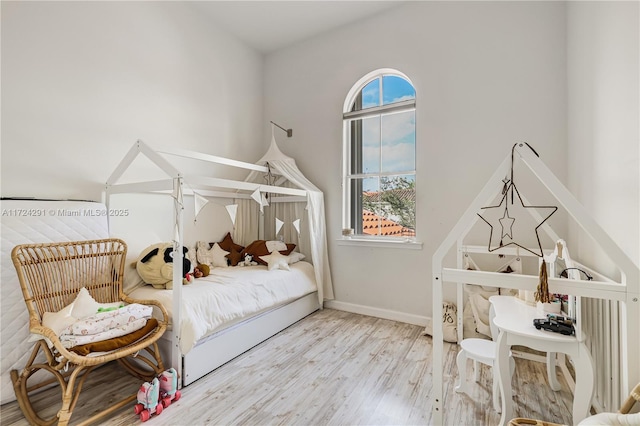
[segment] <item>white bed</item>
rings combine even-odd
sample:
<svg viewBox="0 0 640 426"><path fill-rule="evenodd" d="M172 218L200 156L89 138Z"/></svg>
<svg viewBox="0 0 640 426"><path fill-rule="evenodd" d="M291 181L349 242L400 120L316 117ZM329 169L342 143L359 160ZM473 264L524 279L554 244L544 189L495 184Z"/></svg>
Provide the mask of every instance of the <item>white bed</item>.
<svg viewBox="0 0 640 426"><path fill-rule="evenodd" d="M180 348L183 354L187 354L200 341L212 334L262 312L288 303L317 290L313 273L313 266L306 261L290 265L290 271L276 269L269 272L266 266L255 266L219 268L212 268L209 276L197 279L182 288L182 317L180 331ZM139 299L155 299L163 304L171 316L173 304L173 290L160 290L148 285L133 290L129 296Z"/></svg>
<svg viewBox="0 0 640 426"><path fill-rule="evenodd" d="M107 180L104 200L108 206L117 195L142 193L168 196L173 205L170 213L163 217L163 229L171 231L174 253L182 253L186 225L196 218L185 215L183 190L195 198L196 207L214 198L236 203L237 219L233 226L234 240L246 246L255 240L275 240L277 230L265 238L267 212L277 214L282 223L297 224L297 238L305 243L306 262L291 264L291 271L275 270L268 271L266 266L214 268L209 279L198 278L193 284L182 285L182 270L173 266L173 290L157 290L149 286L128 291L133 297L158 299L170 310L173 323L180 325L164 335L162 349L166 362L180 373L183 385L187 385L240 354L322 307L324 299L333 299L333 293L327 251L323 193L302 175L293 160L280 152L274 138L266 155L255 165L184 150L155 150L141 141L136 142ZM251 173L242 181L182 173L169 159L176 158L243 168ZM152 179L122 184L121 177L135 167L134 160L140 153L168 175L168 179ZM174 265L183 263L174 256ZM202 214L197 221L206 220ZM126 240L126 235L117 235Z"/></svg>

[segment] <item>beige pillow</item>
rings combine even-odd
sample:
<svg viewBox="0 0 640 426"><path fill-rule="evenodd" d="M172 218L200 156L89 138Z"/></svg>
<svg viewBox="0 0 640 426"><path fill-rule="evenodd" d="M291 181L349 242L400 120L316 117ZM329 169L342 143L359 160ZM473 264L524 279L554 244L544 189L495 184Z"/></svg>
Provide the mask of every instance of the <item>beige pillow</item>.
<svg viewBox="0 0 640 426"><path fill-rule="evenodd" d="M288 271L290 270L288 261L290 257L282 255L279 251L275 251L269 255L261 256L261 259L267 263L268 270L271 271L275 269L287 270Z"/></svg>
<svg viewBox="0 0 640 426"><path fill-rule="evenodd" d="M230 253L221 248L217 242L209 249L207 248L208 244L204 242L200 241L197 244L197 259L198 263L205 264L214 267L228 267L228 259L225 257Z"/></svg>

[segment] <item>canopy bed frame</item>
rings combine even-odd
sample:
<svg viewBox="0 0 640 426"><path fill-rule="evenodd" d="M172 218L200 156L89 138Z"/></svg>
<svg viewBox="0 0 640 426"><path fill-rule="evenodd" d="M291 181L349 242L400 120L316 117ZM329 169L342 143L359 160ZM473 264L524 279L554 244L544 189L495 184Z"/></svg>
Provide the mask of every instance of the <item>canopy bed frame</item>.
<svg viewBox="0 0 640 426"><path fill-rule="evenodd" d="M311 260L318 291L294 301L259 314L214 334L198 344L186 354L180 352L180 339L181 309L183 275L180 267L173 267L173 291L172 328L170 332L170 352L166 363L176 369L182 378L183 386L190 383L321 307L325 299L333 299L333 294L327 253L323 193L303 176L292 158L286 156L278 149L273 133L270 148L260 161L253 164L181 149L155 150L141 140L136 142L113 172L107 181L104 193L104 201L108 208L111 195L127 193L154 193L167 194L173 198L173 250L182 257L184 226L183 189L185 185L196 195L202 194L207 197L233 199L253 199L259 202L264 193L269 193L269 203L286 202L302 202L307 204L307 212ZM173 157L224 165L249 170L249 175L244 181L205 176L184 174L167 159ZM125 171L135 168L134 161L140 153L167 174L167 178L131 183L119 183ZM276 176L265 184L263 176L267 174ZM183 260L174 258L174 264L181 264ZM287 182L291 187L279 186Z"/></svg>
<svg viewBox="0 0 640 426"><path fill-rule="evenodd" d="M612 378L613 388L609 391L617 395L627 395L635 384L640 382L640 365L637 361L637 355L640 351L640 332L637 326L640 322L640 272L638 267L589 214L586 210L554 175L526 143L517 143L512 152L501 164L437 249L432 258L432 300L433 318L442 317L443 285L457 284L459 304L463 300L460 293L464 283L513 289L534 291L539 283L539 277L531 275L509 274L464 269L461 259L462 254L469 249L464 243L465 238L477 222L481 209L496 198L501 188L498 184L508 172L514 160L527 166L537 178L550 192L573 219L603 250L620 272L620 280L616 282L589 268L574 261L577 266L590 272L596 279L588 281L577 279L548 277L549 292L616 302L620 319L619 329L606 330L612 334L619 347L619 359L608 359L612 364L616 364ZM433 329L433 390L432 411L434 424L443 424L443 331L441 323L437 322ZM531 214L550 238L557 242L558 236L544 220L532 210ZM456 267L444 266L444 258L453 248L457 249L458 261ZM576 336L583 340L584 324L588 324L589 318L581 318L578 308ZM497 253L513 254L515 250L512 246L499 249ZM490 253L489 247L484 249L484 253ZM613 402L614 406L619 406L619 402ZM592 356L597 355L593 349Z"/></svg>

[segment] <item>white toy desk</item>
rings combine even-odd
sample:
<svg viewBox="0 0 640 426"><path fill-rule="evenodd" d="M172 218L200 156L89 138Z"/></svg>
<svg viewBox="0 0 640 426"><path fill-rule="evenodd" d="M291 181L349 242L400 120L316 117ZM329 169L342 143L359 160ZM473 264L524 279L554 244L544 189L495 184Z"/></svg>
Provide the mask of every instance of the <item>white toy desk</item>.
<svg viewBox="0 0 640 426"><path fill-rule="evenodd" d="M509 368L509 351L512 345L519 345L546 352L558 352L567 354L573 359L576 375L576 383L573 404L573 423L576 424L589 415L594 385L594 368L591 356L585 344L574 336L569 336L558 333L536 329L532 319L545 317L537 313L537 309L512 296L492 296L490 299L495 317L493 321L500 331L497 341L497 354L494 372L494 380L498 380L501 395L502 412L500 425L505 425L513 416L513 405L511 384ZM555 373L553 369L549 368L550 382L554 388Z"/></svg>

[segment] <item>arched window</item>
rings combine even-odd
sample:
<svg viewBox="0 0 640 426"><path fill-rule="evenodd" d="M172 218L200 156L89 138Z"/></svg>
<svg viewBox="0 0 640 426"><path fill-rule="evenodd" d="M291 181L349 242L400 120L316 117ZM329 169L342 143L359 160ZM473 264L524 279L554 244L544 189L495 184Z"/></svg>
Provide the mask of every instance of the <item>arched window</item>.
<svg viewBox="0 0 640 426"><path fill-rule="evenodd" d="M415 124L416 92L408 77L398 71L382 68L366 75L353 86L346 99L343 112L344 134L343 169L343 228L352 228L356 236L411 239L415 238L416 200L416 133Z"/></svg>

